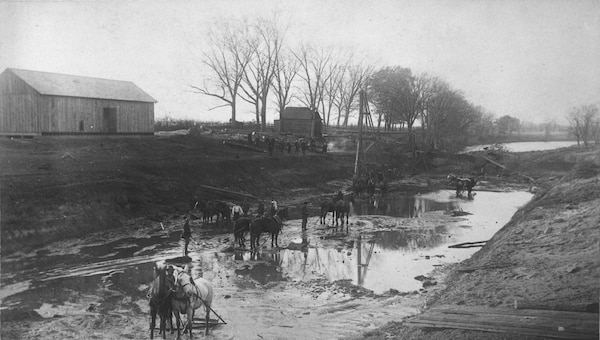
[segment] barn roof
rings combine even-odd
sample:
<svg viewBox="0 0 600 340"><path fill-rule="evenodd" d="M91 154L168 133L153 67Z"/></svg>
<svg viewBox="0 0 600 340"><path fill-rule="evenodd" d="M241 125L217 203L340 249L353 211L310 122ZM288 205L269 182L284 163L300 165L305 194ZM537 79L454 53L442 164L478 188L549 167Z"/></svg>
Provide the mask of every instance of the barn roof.
<svg viewBox="0 0 600 340"><path fill-rule="evenodd" d="M141 102L150 102L154 103L157 101L133 83L128 81L122 81L79 76L17 69L10 68L9 70L41 94L46 95L89 98L119 100Z"/></svg>
<svg viewBox="0 0 600 340"><path fill-rule="evenodd" d="M281 115L281 119L321 119L319 113L310 109L306 107L286 107Z"/></svg>

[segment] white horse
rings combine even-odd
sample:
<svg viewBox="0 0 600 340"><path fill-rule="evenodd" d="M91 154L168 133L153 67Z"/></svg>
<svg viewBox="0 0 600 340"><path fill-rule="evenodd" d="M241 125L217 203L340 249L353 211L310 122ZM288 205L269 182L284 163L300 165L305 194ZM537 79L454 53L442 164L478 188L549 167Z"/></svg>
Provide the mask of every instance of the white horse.
<svg viewBox="0 0 600 340"><path fill-rule="evenodd" d="M178 338L179 339L181 335L180 330L181 318L181 314L187 314L187 326L189 329L190 338L192 338L192 327L195 310L203 306L206 312L205 321L206 324L205 335L208 335L209 327L209 317L213 296L213 288L209 281L203 278L192 278L189 272L189 267L186 266L184 270L179 272L176 277L176 292L175 296L172 300L172 311L176 319ZM184 327L184 334L186 330Z"/></svg>

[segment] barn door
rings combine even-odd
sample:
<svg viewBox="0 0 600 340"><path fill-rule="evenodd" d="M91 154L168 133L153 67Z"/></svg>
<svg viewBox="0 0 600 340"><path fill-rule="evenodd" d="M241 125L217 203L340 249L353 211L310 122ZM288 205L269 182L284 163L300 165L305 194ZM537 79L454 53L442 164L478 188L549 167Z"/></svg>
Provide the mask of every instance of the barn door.
<svg viewBox="0 0 600 340"><path fill-rule="evenodd" d="M117 131L117 109L115 108L104 108L103 111L103 122L104 132L112 133L116 133Z"/></svg>

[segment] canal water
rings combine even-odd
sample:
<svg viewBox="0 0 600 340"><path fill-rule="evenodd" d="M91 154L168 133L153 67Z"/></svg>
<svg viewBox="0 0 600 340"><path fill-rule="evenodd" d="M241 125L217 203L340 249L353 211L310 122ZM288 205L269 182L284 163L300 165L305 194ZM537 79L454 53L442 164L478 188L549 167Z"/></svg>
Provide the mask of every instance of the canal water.
<svg viewBox="0 0 600 340"><path fill-rule="evenodd" d="M540 151L557 149L577 145L577 141L549 141L547 142L520 142L506 143L500 144L510 152L519 152ZM482 151L484 147L493 148L495 145L486 144L481 145L475 145L466 147L462 152L463 153L477 151Z"/></svg>
<svg viewBox="0 0 600 340"><path fill-rule="evenodd" d="M232 236L215 226L204 226L195 220L193 224L194 241L191 246L192 269L194 276L203 276L211 282L215 290L214 306L222 316L235 322L213 329L213 338L220 339L252 337L281 338L333 337L362 331L361 325L397 320L415 311L411 306L397 306L392 309L382 308L378 300L362 300L359 306L336 293L330 284L344 280L380 294L392 289L402 292L413 292L422 288L422 282L414 278L427 274L440 265L461 261L472 255L478 248L450 249L451 244L489 240L532 195L521 192L478 192L472 200L456 198L450 189L419 195L398 195L356 202L348 232L321 225L317 217L310 217L308 233L301 234L299 220L286 221L278 243L283 249L271 249L268 240L264 249L256 253L242 250L231 251ZM32 253L16 253L2 258L1 303L3 321L39 318L45 322L32 325L26 339L52 334L57 338L142 338L147 332L148 303L145 295L153 278L153 267L156 262L175 259L181 256L180 221L165 222L163 226L143 226L94 234L82 240L67 240L49 245ZM422 223L431 216L442 216L458 211L469 213L465 216L433 220L445 222ZM292 326L296 333L289 333Z"/></svg>

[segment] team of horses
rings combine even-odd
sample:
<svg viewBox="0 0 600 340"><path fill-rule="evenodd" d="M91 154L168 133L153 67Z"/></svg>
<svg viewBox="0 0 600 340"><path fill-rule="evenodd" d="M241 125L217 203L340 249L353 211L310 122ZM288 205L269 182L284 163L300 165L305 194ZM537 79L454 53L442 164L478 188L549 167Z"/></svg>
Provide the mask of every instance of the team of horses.
<svg viewBox="0 0 600 340"><path fill-rule="evenodd" d="M460 177L450 174L447 177L450 185L455 185L456 191L456 196L459 197L467 190L467 195L470 199L472 196L472 188L477 184L475 177Z"/></svg>
<svg viewBox="0 0 600 340"><path fill-rule="evenodd" d="M278 237L283 227L283 220L287 218L288 212L286 208L284 208L277 211L274 216L241 217L234 222L234 235L235 243L244 249L245 245L246 233L250 233L250 245L252 250L258 250L260 237L264 233L269 233L271 236L271 247L278 247Z"/></svg>
<svg viewBox="0 0 600 340"><path fill-rule="evenodd" d="M167 280L166 265L161 263L154 266L155 278L152 283L148 294L151 318L150 321L150 338L153 339L156 322L156 315L160 317L159 333L166 340L166 324L169 322L171 333L174 333L172 318L174 315L176 320L177 338L181 337L180 325L183 325L181 314L187 314L187 322L183 328L184 333L189 330L189 335L192 339L192 331L193 319L196 309L204 306L205 312L205 335L207 335L209 330L208 324L213 296L213 288L209 281L203 278L195 278L194 280L189 272L189 268L179 269L175 275L175 291L172 293L167 284Z"/></svg>
<svg viewBox="0 0 600 340"><path fill-rule="evenodd" d="M326 219L328 214L331 213L332 215L332 225L335 221L335 226L344 225L344 223L348 229L348 222L351 209L351 204L355 203L354 195L355 194L351 193L342 197L336 196L335 198L321 202L320 207L320 224L326 224Z"/></svg>

